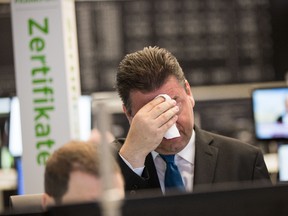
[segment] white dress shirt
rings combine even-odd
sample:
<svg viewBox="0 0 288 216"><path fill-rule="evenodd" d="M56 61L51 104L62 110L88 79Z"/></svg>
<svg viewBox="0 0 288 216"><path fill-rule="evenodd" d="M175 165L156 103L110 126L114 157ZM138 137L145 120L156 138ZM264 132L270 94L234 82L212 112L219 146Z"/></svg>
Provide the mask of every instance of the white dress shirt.
<svg viewBox="0 0 288 216"><path fill-rule="evenodd" d="M190 140L184 149L175 155L175 164L177 165L182 177L183 181L186 191L192 191L193 189L194 166L195 154L195 132L193 129L192 135ZM165 191L164 180L165 175L166 165L165 161L159 156L159 153L158 153L154 151L151 152L154 162L158 176L162 192L164 193ZM144 168L145 167L133 168L132 166L126 159L119 154L120 156L123 160L134 172L140 176L142 175Z"/></svg>
<svg viewBox="0 0 288 216"><path fill-rule="evenodd" d="M177 166L181 174L182 178L186 191L192 191L193 189L194 166L195 152L195 134L194 130L193 130L191 138L189 142L185 148L181 151L175 155L175 163ZM161 158L157 152L153 151L152 155L157 172L162 192L166 191L165 190L164 181L165 177L166 165L165 161Z"/></svg>

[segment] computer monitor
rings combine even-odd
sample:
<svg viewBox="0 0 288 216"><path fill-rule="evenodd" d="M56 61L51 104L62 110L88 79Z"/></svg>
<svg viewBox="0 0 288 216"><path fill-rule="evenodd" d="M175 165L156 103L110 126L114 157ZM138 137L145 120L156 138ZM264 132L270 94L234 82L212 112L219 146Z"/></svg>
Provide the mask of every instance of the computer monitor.
<svg viewBox="0 0 288 216"><path fill-rule="evenodd" d="M244 188L240 188L194 193L181 194L165 196L149 196L125 199L120 209L118 214L116 213L113 215L134 216L160 215L171 216L185 216L189 215L214 216L256 216L254 215L268 216L275 215L280 216L288 215L288 206L286 205L288 186L286 185L279 185L275 186L259 187L254 186ZM101 205L100 203L84 203L80 204L57 206L53 206L46 212L48 216L61 216L65 215L74 216L98 216L103 215Z"/></svg>
<svg viewBox="0 0 288 216"><path fill-rule="evenodd" d="M260 88L252 90L252 104L254 121L255 131L256 138L262 140L288 140L288 87L276 87L274 88Z"/></svg>

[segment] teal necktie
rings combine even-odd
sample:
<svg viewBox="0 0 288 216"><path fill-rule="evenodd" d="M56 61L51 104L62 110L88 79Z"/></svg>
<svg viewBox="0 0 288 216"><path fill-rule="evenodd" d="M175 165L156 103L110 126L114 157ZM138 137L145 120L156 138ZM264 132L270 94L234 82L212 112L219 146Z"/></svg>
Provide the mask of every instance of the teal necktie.
<svg viewBox="0 0 288 216"><path fill-rule="evenodd" d="M175 155L163 155L159 154L163 159L166 163L166 168L164 184L165 182L165 190L166 192L171 189L181 191L185 191L185 189L181 175L176 164L175 163L174 159Z"/></svg>

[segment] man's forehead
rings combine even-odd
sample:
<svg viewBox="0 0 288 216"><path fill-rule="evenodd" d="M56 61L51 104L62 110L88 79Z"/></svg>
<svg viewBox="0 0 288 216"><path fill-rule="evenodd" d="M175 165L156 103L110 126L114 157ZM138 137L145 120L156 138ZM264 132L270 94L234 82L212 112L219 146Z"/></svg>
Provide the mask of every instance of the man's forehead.
<svg viewBox="0 0 288 216"><path fill-rule="evenodd" d="M131 98L131 107L133 115L136 115L134 114L145 105L151 101L157 96L160 94L166 94L170 96L171 98L176 100L176 99L181 97L181 96L185 91L183 87L176 87L172 88L173 87L166 89L159 89L148 93L144 93L139 91L135 91L131 92L130 96Z"/></svg>
<svg viewBox="0 0 288 216"><path fill-rule="evenodd" d="M149 92L135 91L137 90L132 91L130 95L132 103L135 100L139 100L148 102L152 100L157 96L160 94L166 94L170 96L172 98L177 97L182 94L184 90L183 87L179 86L181 87L173 87L165 89L162 88Z"/></svg>

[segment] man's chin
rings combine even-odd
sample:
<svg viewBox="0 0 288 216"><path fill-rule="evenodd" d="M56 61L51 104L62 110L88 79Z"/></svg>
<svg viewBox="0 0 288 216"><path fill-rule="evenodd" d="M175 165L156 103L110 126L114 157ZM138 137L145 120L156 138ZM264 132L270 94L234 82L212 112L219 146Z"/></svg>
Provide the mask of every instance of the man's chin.
<svg viewBox="0 0 288 216"><path fill-rule="evenodd" d="M163 139L162 143L154 150L157 152L163 154L175 154L179 152L185 148L185 146L180 143L182 142L176 142L177 139L180 139L178 138L172 138L174 139L165 140Z"/></svg>

